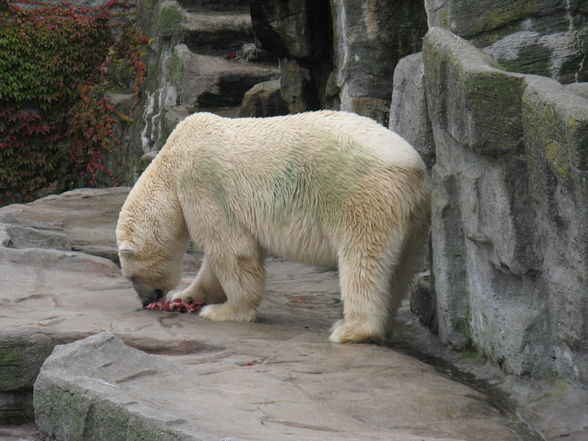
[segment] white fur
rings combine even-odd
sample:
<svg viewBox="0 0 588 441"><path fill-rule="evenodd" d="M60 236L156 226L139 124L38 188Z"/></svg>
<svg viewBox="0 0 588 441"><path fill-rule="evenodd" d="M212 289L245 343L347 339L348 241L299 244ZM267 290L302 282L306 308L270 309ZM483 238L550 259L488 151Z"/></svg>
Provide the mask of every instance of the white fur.
<svg viewBox="0 0 588 441"><path fill-rule="evenodd" d="M399 136L367 118L344 112L321 111L288 116L258 119L227 119L206 113L194 114L178 125L159 154L139 179L121 210L117 231L123 274L140 285L143 299L154 288L167 292L177 284L181 259L189 237L205 252L205 259L197 277L189 287L175 294L175 298L208 302L199 315L212 320L255 320L255 311L261 300L265 283L264 256L269 253L308 263L339 265L341 292L344 308L344 320L336 324L330 338L334 342L382 341L389 329L390 321L406 291L422 252L428 231L430 192L425 167L416 151Z"/></svg>

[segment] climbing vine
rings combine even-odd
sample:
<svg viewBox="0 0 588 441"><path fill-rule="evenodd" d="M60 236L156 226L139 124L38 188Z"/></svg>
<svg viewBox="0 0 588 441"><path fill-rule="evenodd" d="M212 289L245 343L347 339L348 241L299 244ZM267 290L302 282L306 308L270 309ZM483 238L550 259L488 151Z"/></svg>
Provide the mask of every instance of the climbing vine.
<svg viewBox="0 0 588 441"><path fill-rule="evenodd" d="M129 12L131 5L114 0L97 7L88 7L67 3L55 4L31 0L0 0L0 204L13 201L30 200L47 191L61 191L81 186L96 186L98 177L116 185L115 175L104 165L105 155L119 143L116 127L128 123L130 119L116 110L106 97L106 90L132 88L138 99L145 74L145 67L142 60L146 37L132 24L115 24L113 18ZM115 40L112 31L115 26L122 26L121 37Z"/></svg>

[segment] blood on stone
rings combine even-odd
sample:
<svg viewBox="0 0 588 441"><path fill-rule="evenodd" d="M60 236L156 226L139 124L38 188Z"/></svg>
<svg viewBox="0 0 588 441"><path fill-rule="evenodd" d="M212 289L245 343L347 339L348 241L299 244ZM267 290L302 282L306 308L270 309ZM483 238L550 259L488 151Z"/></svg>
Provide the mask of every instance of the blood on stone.
<svg viewBox="0 0 588 441"><path fill-rule="evenodd" d="M143 307L143 309L158 311L176 312L185 313L191 313L199 311L206 304L203 302L197 302L187 303L179 299L162 299Z"/></svg>

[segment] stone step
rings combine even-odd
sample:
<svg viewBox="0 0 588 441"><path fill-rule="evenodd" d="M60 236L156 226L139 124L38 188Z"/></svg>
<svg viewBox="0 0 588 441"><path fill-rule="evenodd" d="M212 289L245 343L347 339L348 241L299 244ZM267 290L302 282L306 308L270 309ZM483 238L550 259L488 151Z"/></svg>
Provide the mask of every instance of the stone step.
<svg viewBox="0 0 588 441"><path fill-rule="evenodd" d="M215 107L205 108L199 109L200 111L213 113L218 115L224 117L234 118L239 117L240 110L240 106L228 106L224 107Z"/></svg>
<svg viewBox="0 0 588 441"><path fill-rule="evenodd" d="M190 12L195 11L236 11L249 12L249 0L178 0L178 3L186 10Z"/></svg>
<svg viewBox="0 0 588 441"><path fill-rule="evenodd" d="M178 82L177 86L179 102L191 111L195 111L206 108L239 106L242 101L244 94L255 84L277 78L279 74L277 67L269 65L252 64L224 59L223 57L195 54L184 44L175 46L174 55L177 64Z"/></svg>
<svg viewBox="0 0 588 441"><path fill-rule="evenodd" d="M484 397L460 385L452 383L410 359L381 357L382 350L364 351L362 347L344 346L333 347L310 345L300 342L279 342L284 348L262 358L246 354L225 358L225 348L204 354L192 354L192 362L184 363L185 356L154 356L128 346L113 334L104 332L70 344L57 347L43 365L35 383L34 394L35 418L41 433L57 440L102 441L151 440L167 441L238 440L263 440L284 441L295 439L323 441L344 439L350 441L386 440L391 441L456 441L464 439L475 441L494 439L513 441L520 438L502 426L500 413L484 402ZM371 352L368 364L359 356L360 352ZM418 377L418 381L406 386L409 376ZM374 407L376 396L379 404Z"/></svg>
<svg viewBox="0 0 588 441"><path fill-rule="evenodd" d="M251 22L251 16L247 13L186 13L184 22L182 24L182 34L181 39L191 51L201 54L210 54L236 56L236 52L246 43L252 43L254 40Z"/></svg>

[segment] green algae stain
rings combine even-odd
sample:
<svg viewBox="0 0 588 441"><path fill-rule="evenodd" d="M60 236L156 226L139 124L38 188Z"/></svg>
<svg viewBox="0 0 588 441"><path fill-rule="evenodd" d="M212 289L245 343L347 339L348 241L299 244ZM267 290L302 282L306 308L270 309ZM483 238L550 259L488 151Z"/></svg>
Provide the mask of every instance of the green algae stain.
<svg viewBox="0 0 588 441"><path fill-rule="evenodd" d="M440 25L442 28L449 29L449 12L448 10L444 10L441 14L440 19Z"/></svg>
<svg viewBox="0 0 588 441"><path fill-rule="evenodd" d="M497 9L482 15L479 20L481 31L486 31L496 29L504 26L507 24L535 14L540 10L540 4L536 1L522 1L520 6L512 5L506 8L497 8Z"/></svg>
<svg viewBox="0 0 588 441"><path fill-rule="evenodd" d="M181 11L178 5L174 2L170 2L162 5L159 11L158 24L158 32L160 36L170 36L176 31L178 26L183 20L183 16Z"/></svg>
<svg viewBox="0 0 588 441"><path fill-rule="evenodd" d="M470 350L466 350L458 354L457 357L458 359L469 363L475 365L481 365L485 364L487 360L482 354L475 350L471 349Z"/></svg>
<svg viewBox="0 0 588 441"><path fill-rule="evenodd" d="M558 174L563 177L567 177L570 170L570 166L565 149L562 145L553 140L549 140L545 145L545 156L547 160Z"/></svg>
<svg viewBox="0 0 588 441"><path fill-rule="evenodd" d="M183 63L181 57L175 52L170 59L168 63L168 67L170 76L173 84L178 90L181 89L181 84L183 73Z"/></svg>

